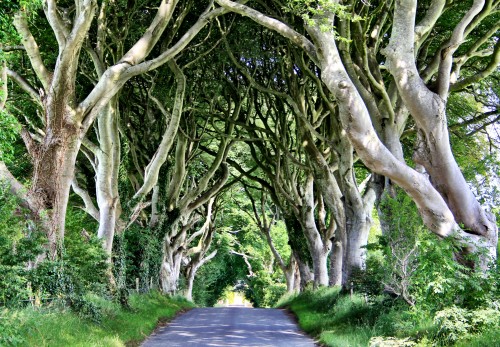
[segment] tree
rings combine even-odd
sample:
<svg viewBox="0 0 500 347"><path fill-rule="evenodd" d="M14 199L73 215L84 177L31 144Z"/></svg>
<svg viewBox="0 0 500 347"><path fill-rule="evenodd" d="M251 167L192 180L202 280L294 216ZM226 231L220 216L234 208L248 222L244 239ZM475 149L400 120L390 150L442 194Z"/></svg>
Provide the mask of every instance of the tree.
<svg viewBox="0 0 500 347"><path fill-rule="evenodd" d="M106 24L113 9L106 1L98 4L96 0L76 1L73 7L64 8L53 0L44 0L43 7L45 17L56 39L59 51L52 69L43 61L40 49L35 37L29 27L26 10L21 8L14 18L14 24L43 91L39 97L32 87L25 87L41 106L43 113L43 135L38 143L27 130L22 133L33 164L33 174L29 191L25 194L19 189L20 185L6 170L6 166L2 165L2 178L8 180L16 193L22 197L34 215L42 219L48 236L51 258L55 258L64 238L64 221L71 184L74 174L75 161L85 134L103 109L129 79L152 70L164 64L180 53L204 26L213 18L228 11L221 9L212 10L212 6L208 6L176 42L153 58L146 60L155 47L169 24L174 27L186 16L182 12L177 19L174 15L180 6L178 1L162 0L155 15L144 32L121 57L106 69L101 65L95 86L85 93L78 93L77 78L80 67L80 53L85 47L93 57L105 54L105 41L107 37ZM97 15L96 41L85 45L96 11ZM190 5L188 1L183 5Z"/></svg>
<svg viewBox="0 0 500 347"><path fill-rule="evenodd" d="M383 79L368 75L379 92L394 122L395 110L404 113L409 112L419 131L419 149L415 154L416 161L424 167L430 178L401 161L380 139L375 129L385 123L377 123L376 115L381 113L370 92L371 86L364 83L363 74L356 71L356 66L349 65L356 58L346 59L345 55L352 54L346 47L347 43L334 33L334 28L344 28L346 33L357 24L349 20L360 13L368 15L369 5L362 2L360 11L353 3L349 8L337 1L326 1L320 5L308 7L299 2L299 7L304 19L303 25L309 36L302 34L279 20L265 15L247 6L227 0L217 0L218 4L225 8L246 16L286 37L306 51L312 61L316 62L321 69L321 78L338 102L342 126L359 157L373 172L383 175L403 188L416 203L425 223L431 231L442 237L453 237L461 242L466 252L472 252L480 246L486 247L490 258L495 257L498 234L493 215L482 208L473 195L457 165L449 144L446 111L446 100L451 90L478 80L495 71L487 68L460 80L458 65L453 63L453 55L472 31L494 11L498 4L490 1L475 1L470 7L460 8L461 18L447 37L443 38L434 58L426 57L421 67L417 59L425 41L445 10L446 1L434 1L428 10L420 9L421 19L416 24L417 2L412 0L395 2L393 23L389 23L388 16L393 12L392 3L381 2L373 16L365 19L370 26L364 29L372 34L356 38L355 44L362 45L373 40L378 48L382 46L385 33L392 29L389 44L383 52L387 58L385 65L392 76L384 76L394 83L391 93L396 93L391 100ZM498 63L498 44L489 38L496 33L489 32L477 39L473 52L477 52L482 43L495 46L487 57L495 67ZM380 55L373 55L374 61L365 61L364 70L374 68L369 63L376 63L375 71L380 71Z"/></svg>

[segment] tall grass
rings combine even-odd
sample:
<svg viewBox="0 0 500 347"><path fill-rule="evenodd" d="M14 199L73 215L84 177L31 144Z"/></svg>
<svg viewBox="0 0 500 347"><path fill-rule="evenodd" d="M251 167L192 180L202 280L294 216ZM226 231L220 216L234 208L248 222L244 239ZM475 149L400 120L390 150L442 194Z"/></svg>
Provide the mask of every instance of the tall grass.
<svg viewBox="0 0 500 347"><path fill-rule="evenodd" d="M13 311L4 310L0 315L0 325L4 324L4 330L0 329L0 345L21 346L59 347L74 346L104 346L102 347L136 346L152 332L159 322L172 318L177 312L192 307L191 303L179 298L171 298L155 293L144 295L131 295L130 300L131 310L125 310L117 304L98 297L89 296L85 298L94 303L101 313L100 323L96 323L89 319L80 317L70 310L58 308L51 308L35 309L29 308Z"/></svg>
<svg viewBox="0 0 500 347"><path fill-rule="evenodd" d="M412 309L408 306L398 301L382 296L368 304L362 295L355 294L351 296L342 294L338 288L322 288L316 291L307 291L303 293L284 297L279 302L278 307L287 308L294 312L302 329L319 340L325 346L345 347L370 346L370 338L379 337L387 342L376 346L438 346L451 345L440 339L438 335L439 328L430 314ZM474 335L464 336L454 345L462 347L500 347L500 333L498 329L492 328L484 332ZM387 343L391 336L392 344Z"/></svg>
<svg viewBox="0 0 500 347"><path fill-rule="evenodd" d="M323 288L317 291L307 291L279 302L280 307L288 307L295 313L302 329L309 334L314 336L320 340L320 342L328 346L367 346L369 340L372 335L372 330L366 321L368 319L367 312L369 308L362 297L356 295L352 297L340 295L340 288Z"/></svg>

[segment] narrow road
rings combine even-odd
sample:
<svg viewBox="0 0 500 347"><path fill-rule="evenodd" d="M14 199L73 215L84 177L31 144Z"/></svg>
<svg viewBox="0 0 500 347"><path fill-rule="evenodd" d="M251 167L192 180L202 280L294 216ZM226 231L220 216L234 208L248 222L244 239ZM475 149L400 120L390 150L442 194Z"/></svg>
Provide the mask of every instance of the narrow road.
<svg viewBox="0 0 500 347"><path fill-rule="evenodd" d="M316 346L313 340L299 331L296 323L281 310L275 309L265 309L234 307L226 307L222 308L203 308L193 309L186 313L181 315L149 337L142 345L142 347L171 347L180 346L184 347L221 346L298 347L312 347Z"/></svg>

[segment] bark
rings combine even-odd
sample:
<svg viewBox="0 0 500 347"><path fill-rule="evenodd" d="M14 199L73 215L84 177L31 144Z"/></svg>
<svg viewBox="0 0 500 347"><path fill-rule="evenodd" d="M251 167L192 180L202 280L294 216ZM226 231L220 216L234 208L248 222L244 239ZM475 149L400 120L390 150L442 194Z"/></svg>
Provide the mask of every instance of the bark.
<svg viewBox="0 0 500 347"><path fill-rule="evenodd" d="M177 254L172 252L168 249L165 249L162 261L160 272L160 284L162 292L166 294L173 295L177 294L178 288L178 281L180 277L180 271L182 258L182 254Z"/></svg>
<svg viewBox="0 0 500 347"><path fill-rule="evenodd" d="M216 256L217 252L217 250L212 251L210 254L193 264L188 269L187 273L188 283L185 296L187 300L192 301L193 301L192 294L195 276L200 267L207 263L209 261Z"/></svg>
<svg viewBox="0 0 500 347"><path fill-rule="evenodd" d="M186 256L190 258L188 265L186 267L186 276L188 284L185 293L185 297L192 302L192 292L195 276L199 268L212 259L217 254L217 250L215 250L208 255L206 255L211 245L214 231L212 223L213 213L213 206L215 199L211 198L207 206L205 217L205 221L198 231L194 233L187 239L186 244L189 248L189 244L193 242L197 237L199 240L197 246L193 247L186 252Z"/></svg>
<svg viewBox="0 0 500 347"><path fill-rule="evenodd" d="M409 0L397 3L395 10L395 19L390 43L385 52L387 57L389 70L394 77L400 94L416 122L419 129L420 141L414 156L414 160L425 167L431 178L432 184L441 195L452 213L455 221L464 225L463 231L460 237L468 252L475 251L478 246L486 247L491 258L496 259L496 248L498 240L498 229L493 215L482 208L467 184L455 160L450 146L446 113L446 101L449 91L449 84L451 72L451 64L453 53L463 38L467 26L480 11L484 5L484 1L475 1L468 12L454 30L447 49L442 54L442 60L439 66L438 81L438 94L432 92L425 84L419 74L415 63L413 43L415 39L413 31L407 28L414 28L416 9L416 1Z"/></svg>
<svg viewBox="0 0 500 347"><path fill-rule="evenodd" d="M290 261L287 267L284 272L286 281L287 288L287 292L289 293L297 291L298 283L301 279L297 279L297 271L298 273L297 263L293 254L291 254L290 259Z"/></svg>
<svg viewBox="0 0 500 347"><path fill-rule="evenodd" d="M34 166L32 185L28 192L28 194L33 202L33 209L40 215L46 213L50 221L48 230L44 230L47 234L49 246L49 255L51 259L56 259L59 250L63 247L65 224L65 219L69 193L74 174L74 165L81 143L78 132L73 125L65 123L61 128L58 124L48 125L48 136L45 137L43 143L38 146L32 158Z"/></svg>
<svg viewBox="0 0 500 347"><path fill-rule="evenodd" d="M339 154L340 160L338 173L341 178L341 184L345 199L346 223L346 233L345 254L344 263L342 267L342 285L346 286L350 283L353 272L360 270L364 270L366 266L366 246L372 221L371 214L373 210L376 196L372 182L366 186L364 194L361 192L356 181L354 170L353 148L347 136L340 134L339 149Z"/></svg>
<svg viewBox="0 0 500 347"><path fill-rule="evenodd" d="M83 138L95 119L128 79L161 66L180 53L196 35L212 19L228 11L221 9L212 10L212 6L208 7L195 24L169 49L150 61L145 60L157 43L171 19L177 5L177 1L162 0L149 27L124 56L114 65L105 70L102 65L98 70L99 79L95 87L82 102L77 103L75 92L80 50L91 26L97 5L97 0L82 0L76 5L74 18L62 19L55 0L47 0L44 4L45 15L55 35L59 50L54 69L50 71L44 64L37 42L31 33L24 13L15 14L14 22L34 71L43 87L44 136L40 144L36 146L28 139L27 148L37 148L32 153L33 171L32 185L28 194L33 204L30 209L39 215L45 214L50 221L46 231L50 245L50 256L56 258L58 248L62 246L64 238L64 222L70 188L74 173L75 160ZM101 57L101 64L103 59L103 31L99 32L97 52L91 57ZM103 24L103 13L106 3L100 8L99 23Z"/></svg>
<svg viewBox="0 0 500 347"><path fill-rule="evenodd" d="M336 234L332 242L332 250L330 256L329 286L341 286L345 277L343 274L343 266L345 253L344 248L347 243L345 235Z"/></svg>
<svg viewBox="0 0 500 347"><path fill-rule="evenodd" d="M162 262L160 272L160 284L162 292L167 294L174 295L177 293L178 287L178 281L180 277L181 265L185 250L184 243L189 226L185 224L189 216L179 216L168 222L171 226L164 240Z"/></svg>
<svg viewBox="0 0 500 347"><path fill-rule="evenodd" d="M309 265L310 263L310 256L309 249L307 245L307 240L303 232L300 223L293 212L284 210L282 206L282 210L289 240L288 244L290 245L292 256L296 263L296 272L295 285L298 290L302 291L306 288L308 284L314 281L314 274L311 270Z"/></svg>
<svg viewBox="0 0 500 347"><path fill-rule="evenodd" d="M303 202L301 209L300 221L302 225L304 233L308 241L309 248L313 262L314 280L315 287L328 286L329 281L327 261L331 248L331 243L330 238L326 237L322 238L322 236L316 225L314 214L314 185L313 177L309 176L307 180Z"/></svg>
<svg viewBox="0 0 500 347"><path fill-rule="evenodd" d="M342 125L361 160L374 172L386 177L404 189L416 203L425 224L431 231L441 237L454 237L470 251L485 245L491 258L495 258L498 232L493 216L483 210L472 194L456 164L450 149L447 130L444 104L449 88L452 54L460 44L460 40L488 14L491 3L487 4L481 13L483 1L474 1L473 5L453 32L449 45L445 46L435 60L442 59L442 63L438 63L439 68L438 95L430 91L420 77L415 65L414 38L416 1L412 0L396 2L393 30L389 46L386 50L387 66L395 78L399 92L405 105L422 131L423 139L420 152L417 158L427 169L436 188L431 183L425 175L409 167L392 154L380 141L372 125L367 105L348 73L339 53L333 32L321 29L319 24L305 27L314 43L314 50L306 50L311 59L318 62L322 72L321 77L326 86L335 96L339 104ZM227 0L217 0L221 6L246 16L259 23L263 20L262 15L243 5ZM424 23L431 25L439 16L440 4L435 5ZM326 12L319 20L334 24L335 14ZM274 25L268 20L268 28L287 36L281 25ZM465 231L457 225L457 221L465 224ZM424 28L420 32L425 34L428 30ZM299 40L308 40L302 36Z"/></svg>
<svg viewBox="0 0 500 347"><path fill-rule="evenodd" d="M296 259L298 268L299 276L299 287L300 291L304 291L307 288L308 284L314 281L314 274L311 270L309 266L305 261L298 257L299 256L297 252L293 252L294 254L294 258Z"/></svg>
<svg viewBox="0 0 500 347"><path fill-rule="evenodd" d="M120 223L121 212L121 204L118 189L118 180L120 160L120 140L118 128L118 105L117 98L114 98L101 112L98 118L98 137L100 146L98 151L95 153L96 159L96 194L99 211L99 227L97 233L98 238L103 240L103 247L111 260L111 254L113 243L115 233L119 232L125 227L124 223Z"/></svg>

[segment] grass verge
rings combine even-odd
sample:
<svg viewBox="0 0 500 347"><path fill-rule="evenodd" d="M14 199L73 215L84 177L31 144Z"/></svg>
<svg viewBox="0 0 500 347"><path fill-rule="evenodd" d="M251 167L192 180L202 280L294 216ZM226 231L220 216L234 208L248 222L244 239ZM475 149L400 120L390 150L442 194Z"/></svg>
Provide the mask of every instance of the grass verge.
<svg viewBox="0 0 500 347"><path fill-rule="evenodd" d="M54 347L79 346L126 347L137 346L155 329L157 325L173 317L179 312L191 308L193 304L181 298L172 298L153 292L149 294L130 296L130 310L123 309L119 305L96 296L87 296L86 299L99 309L99 322L97 323L88 318L84 318L67 309L55 308L47 308L39 309L27 308L20 310L6 310L0 311L0 345L15 346L46 346Z"/></svg>
<svg viewBox="0 0 500 347"><path fill-rule="evenodd" d="M412 309L405 305L390 299L380 297L379 301L367 303L362 295L345 295L341 293L339 288L322 288L315 291L305 291L304 293L285 296L278 302L277 307L290 309L296 316L300 326L307 333L314 337L324 346L344 347L373 346L410 346L421 347L425 346L500 347L500 331L496 325L476 334L465 334L454 341L444 340L440 334L440 328L429 314Z"/></svg>

